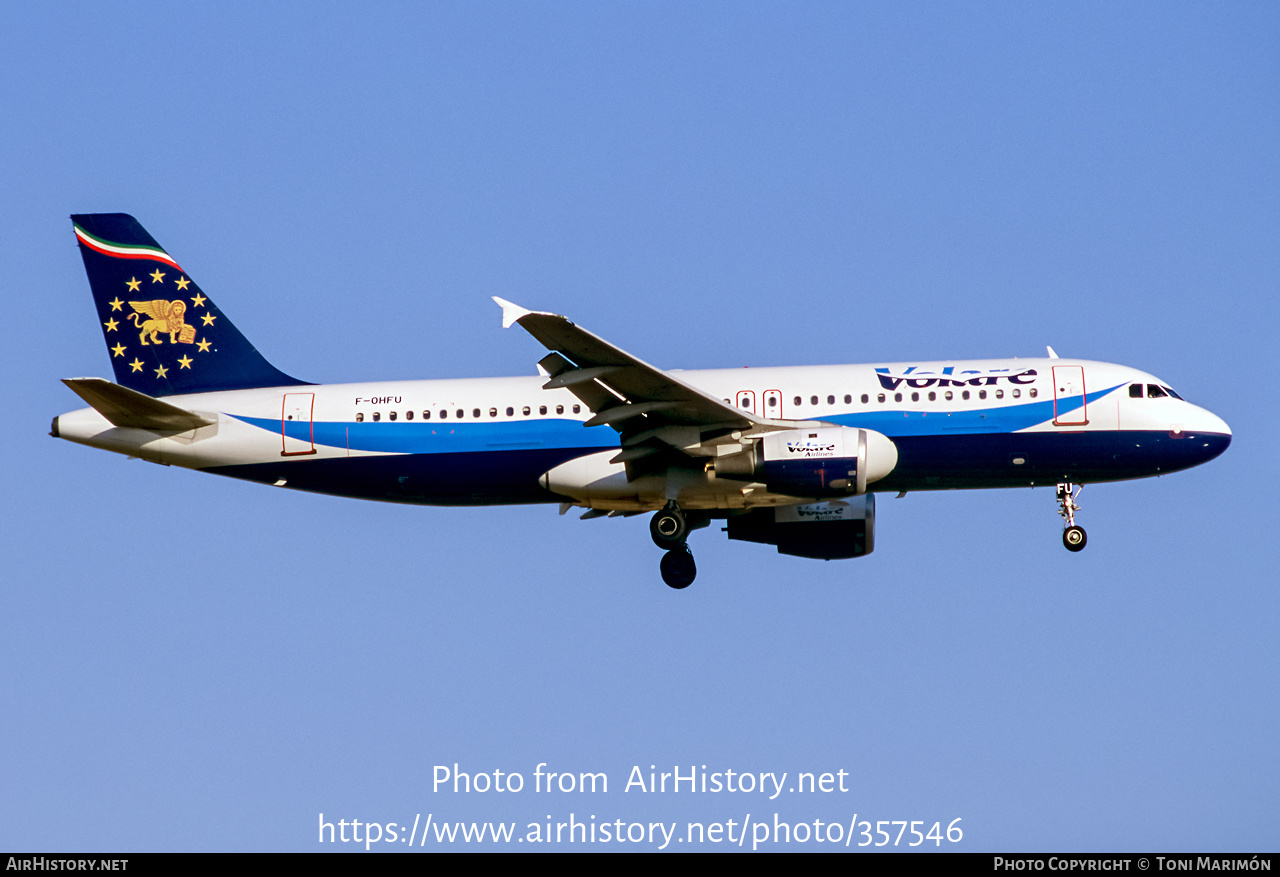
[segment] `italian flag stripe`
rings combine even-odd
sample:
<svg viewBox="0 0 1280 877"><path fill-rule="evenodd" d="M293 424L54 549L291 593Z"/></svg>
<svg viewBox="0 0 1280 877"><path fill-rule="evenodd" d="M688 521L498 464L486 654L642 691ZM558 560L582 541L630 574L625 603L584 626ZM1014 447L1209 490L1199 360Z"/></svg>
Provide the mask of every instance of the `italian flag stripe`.
<svg viewBox="0 0 1280 877"><path fill-rule="evenodd" d="M73 224L76 235L80 243L88 248L100 253L117 258L161 261L172 266L182 272L182 270L176 261L161 249L147 246L128 246L112 243L96 237L90 234L77 225Z"/></svg>

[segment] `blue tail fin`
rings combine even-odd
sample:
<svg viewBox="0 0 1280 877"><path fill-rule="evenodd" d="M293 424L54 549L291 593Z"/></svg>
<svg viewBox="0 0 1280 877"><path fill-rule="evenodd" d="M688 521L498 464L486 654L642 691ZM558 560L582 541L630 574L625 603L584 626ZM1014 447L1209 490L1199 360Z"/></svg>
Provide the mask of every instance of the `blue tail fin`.
<svg viewBox="0 0 1280 877"><path fill-rule="evenodd" d="M71 217L118 384L153 397L201 392L304 384L273 367L132 216L121 214L90 214Z"/></svg>

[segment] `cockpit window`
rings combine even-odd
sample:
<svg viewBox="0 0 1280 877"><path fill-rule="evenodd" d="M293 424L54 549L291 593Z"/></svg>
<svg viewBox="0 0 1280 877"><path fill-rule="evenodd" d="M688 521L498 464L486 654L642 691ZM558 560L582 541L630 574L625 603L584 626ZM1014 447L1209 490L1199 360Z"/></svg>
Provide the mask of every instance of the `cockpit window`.
<svg viewBox="0 0 1280 877"><path fill-rule="evenodd" d="M1182 397L1172 389L1169 387L1162 385L1162 389L1170 396L1176 399L1182 400Z"/></svg>
<svg viewBox="0 0 1280 877"><path fill-rule="evenodd" d="M1167 396L1166 392L1158 385L1148 384L1147 387L1147 398L1158 398Z"/></svg>
<svg viewBox="0 0 1280 877"><path fill-rule="evenodd" d="M1129 393L1130 398L1142 398L1144 394L1144 386L1140 383L1130 384Z"/></svg>

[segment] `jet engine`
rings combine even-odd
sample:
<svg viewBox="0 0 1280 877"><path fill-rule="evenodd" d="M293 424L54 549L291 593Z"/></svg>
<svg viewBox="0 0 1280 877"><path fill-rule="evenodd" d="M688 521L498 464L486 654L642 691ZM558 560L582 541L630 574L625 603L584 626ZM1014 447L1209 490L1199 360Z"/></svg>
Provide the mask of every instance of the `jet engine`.
<svg viewBox="0 0 1280 877"><path fill-rule="evenodd" d="M742 452L717 458L714 469L718 478L745 479L764 483L769 492L799 497L845 497L865 494L868 484L883 478L893 470L898 460L897 448L887 436L874 431L847 427L832 426L787 430L769 433Z"/></svg>

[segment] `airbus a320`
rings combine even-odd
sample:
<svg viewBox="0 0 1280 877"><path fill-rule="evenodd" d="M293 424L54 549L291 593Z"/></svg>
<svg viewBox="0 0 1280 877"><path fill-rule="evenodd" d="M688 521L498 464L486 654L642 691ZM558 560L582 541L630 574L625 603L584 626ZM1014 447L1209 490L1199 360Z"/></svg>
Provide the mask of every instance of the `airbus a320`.
<svg viewBox="0 0 1280 877"><path fill-rule="evenodd" d="M528 310L498 298L504 328L519 325L550 351L537 362L539 376L314 385L273 367L133 217L123 214L73 215L72 220L115 378L72 378L63 382L90 406L54 418L52 436L117 453L280 487L356 498L435 506L559 503L561 512L583 508L582 518L650 515L650 536L662 551L661 578L674 589L687 587L697 574L688 535L719 520L730 538L771 545L785 555L832 560L864 556L874 550L875 493L1054 485L1067 550L1083 550L1087 534L1076 521L1081 485L1167 474L1212 460L1229 446L1232 431L1220 417L1181 398L1166 381L1131 367L1056 357L1040 358L670 371L650 365L559 315Z"/></svg>

